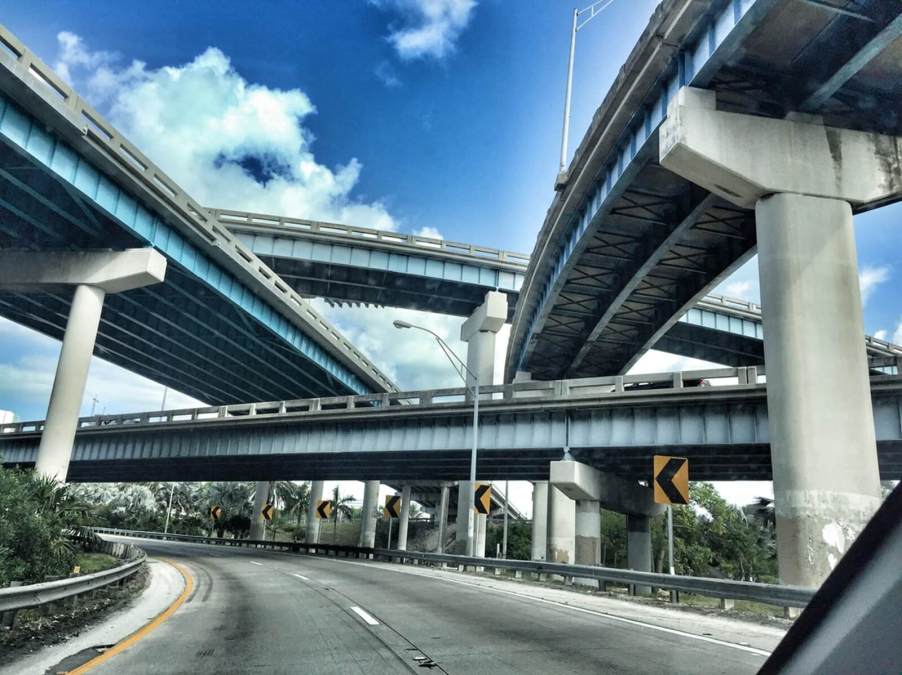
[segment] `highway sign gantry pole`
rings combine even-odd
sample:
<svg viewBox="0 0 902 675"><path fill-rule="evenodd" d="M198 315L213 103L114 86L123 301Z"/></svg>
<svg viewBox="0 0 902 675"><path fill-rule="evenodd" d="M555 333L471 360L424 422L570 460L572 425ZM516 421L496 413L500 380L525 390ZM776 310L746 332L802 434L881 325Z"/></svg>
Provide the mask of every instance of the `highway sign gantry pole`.
<svg viewBox="0 0 902 675"><path fill-rule="evenodd" d="M472 490L471 497L475 496L478 437L479 401L480 397L480 383L479 378L439 335L430 329L400 320L393 321L394 327L399 329L414 328L431 334L464 382L465 387L469 389L468 374L473 380L473 429L469 481ZM467 513L467 531L466 554L470 557L474 556L475 546L475 514L473 508L468 508Z"/></svg>
<svg viewBox="0 0 902 675"><path fill-rule="evenodd" d="M573 73L577 32L609 6L615 0L599 0L582 9L573 9L566 87L561 149L560 157L559 172L555 181L555 190L560 191L566 186L568 179L566 168L567 159L572 93ZM583 22L579 23L580 16L587 13L590 15Z"/></svg>
<svg viewBox="0 0 902 675"><path fill-rule="evenodd" d="M504 498L503 527L502 558L507 559L508 535L508 515L509 511L508 506L508 501L509 481L505 480Z"/></svg>

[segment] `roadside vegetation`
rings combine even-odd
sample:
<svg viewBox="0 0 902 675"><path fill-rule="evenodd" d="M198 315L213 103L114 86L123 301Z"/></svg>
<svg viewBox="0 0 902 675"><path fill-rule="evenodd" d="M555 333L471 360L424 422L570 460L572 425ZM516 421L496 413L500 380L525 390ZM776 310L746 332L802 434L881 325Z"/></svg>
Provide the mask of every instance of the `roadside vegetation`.
<svg viewBox="0 0 902 675"><path fill-rule="evenodd" d="M79 545L72 536L85 524L89 509L69 488L30 472L0 469L0 588L14 581L33 583L43 581L49 576L66 576L77 563L80 550Z"/></svg>
<svg viewBox="0 0 902 675"><path fill-rule="evenodd" d="M76 484L61 486L31 473L0 469L0 588L13 580L31 582L69 573L78 564L84 573L98 569L102 558L82 557L71 535L88 525L135 530L163 531L171 493L172 504L167 531L181 534L243 538L249 535L253 504L254 484L250 482L192 483ZM682 574L768 582L777 580L773 510L771 501L764 498L742 509L730 504L708 483L699 482L691 484L691 505L674 507L674 551L676 572ZM275 518L267 527L267 539L301 541L305 535L310 484L284 481L274 484ZM337 522L321 521L320 542L356 545L359 534L361 511L336 490L330 497L339 505ZM627 563L625 515L603 510L601 530L601 565L624 568ZM409 549L434 550L437 527L414 506L409 527ZM531 552L531 523L510 520L508 536L508 558L529 559ZM666 519L659 517L652 522L653 562L656 571L667 571ZM493 556L503 540L500 517L487 526L487 554ZM379 519L376 546L387 546L388 522ZM223 508L223 517L214 522L208 513L215 504ZM446 546L453 538L454 527L448 527Z"/></svg>

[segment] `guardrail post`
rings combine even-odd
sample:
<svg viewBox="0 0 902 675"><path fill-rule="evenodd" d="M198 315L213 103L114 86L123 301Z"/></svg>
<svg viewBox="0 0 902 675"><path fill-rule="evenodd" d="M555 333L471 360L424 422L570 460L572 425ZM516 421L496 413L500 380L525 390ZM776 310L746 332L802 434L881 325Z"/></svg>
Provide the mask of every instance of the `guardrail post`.
<svg viewBox="0 0 902 675"><path fill-rule="evenodd" d="M720 609L725 610L730 610L734 609L735 603L734 599L728 598L720 598Z"/></svg>

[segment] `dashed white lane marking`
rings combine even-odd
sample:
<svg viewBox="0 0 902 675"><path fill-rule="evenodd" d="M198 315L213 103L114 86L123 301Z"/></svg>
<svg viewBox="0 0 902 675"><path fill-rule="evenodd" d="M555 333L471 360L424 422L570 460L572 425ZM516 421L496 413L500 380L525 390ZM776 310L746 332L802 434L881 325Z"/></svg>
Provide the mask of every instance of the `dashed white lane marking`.
<svg viewBox="0 0 902 675"><path fill-rule="evenodd" d="M371 626L379 625L379 622L368 613L364 610L356 606L349 608L364 620L364 622Z"/></svg>
<svg viewBox="0 0 902 675"><path fill-rule="evenodd" d="M385 571L413 575L460 585L468 586L495 593L517 597L528 601L557 606L565 609L606 619L613 621L674 635L681 637L735 649L762 656L770 656L771 652L746 645L683 631L620 616L609 613L576 606L542 597L537 597L514 591L466 581L416 573L411 571L381 567ZM366 566L370 564L354 561L334 560L343 564Z"/></svg>
<svg viewBox="0 0 902 675"><path fill-rule="evenodd" d="M291 575L302 580L306 581L310 581L311 580L307 577L300 574L292 573Z"/></svg>
<svg viewBox="0 0 902 675"><path fill-rule="evenodd" d="M251 564L254 564L259 566L263 566L263 563L258 562L254 561L250 561Z"/></svg>

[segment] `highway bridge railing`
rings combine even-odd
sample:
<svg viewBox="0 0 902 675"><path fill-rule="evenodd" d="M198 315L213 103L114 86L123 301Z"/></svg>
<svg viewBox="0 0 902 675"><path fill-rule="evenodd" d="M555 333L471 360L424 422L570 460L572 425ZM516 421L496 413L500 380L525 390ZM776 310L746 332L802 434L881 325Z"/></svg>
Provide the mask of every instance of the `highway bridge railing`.
<svg viewBox="0 0 902 675"><path fill-rule="evenodd" d="M334 414L340 412L373 412L404 409L449 406L457 406L466 401L467 388L455 388L262 402L159 411L96 415L78 419L78 429L121 426L213 421L258 416L297 416ZM488 399L481 405L518 400L550 401L560 399L589 399L597 397L628 395L640 397L644 394L655 395L670 391L677 394L686 389L718 384L737 386L757 386L765 383L765 370L763 366L733 367L691 371L624 375L548 381L532 381L480 387L480 393ZM0 423L0 433L30 433L42 431L44 420ZM717 389L712 386L708 391L714 393Z"/></svg>
<svg viewBox="0 0 902 675"><path fill-rule="evenodd" d="M80 595L97 590L115 583L120 583L137 572L147 559L144 551L134 545L117 542L103 542L99 550L120 558L124 562L116 567L89 574L73 576L68 578L5 588L0 588L0 625L11 627L14 620L16 611L45 605L63 600L72 599Z"/></svg>
<svg viewBox="0 0 902 675"><path fill-rule="evenodd" d="M568 580L585 579L597 581L600 585L613 584L631 587L651 587L729 600L742 600L788 608L804 608L812 598L816 589L785 585L645 572L614 568L535 561L472 557L450 554L431 553L328 544L313 544L295 542L217 538L156 532L101 528L94 528L94 532L125 536L202 544L223 545L289 552L362 557L406 563L455 566L459 569L486 569L543 575L556 575Z"/></svg>

